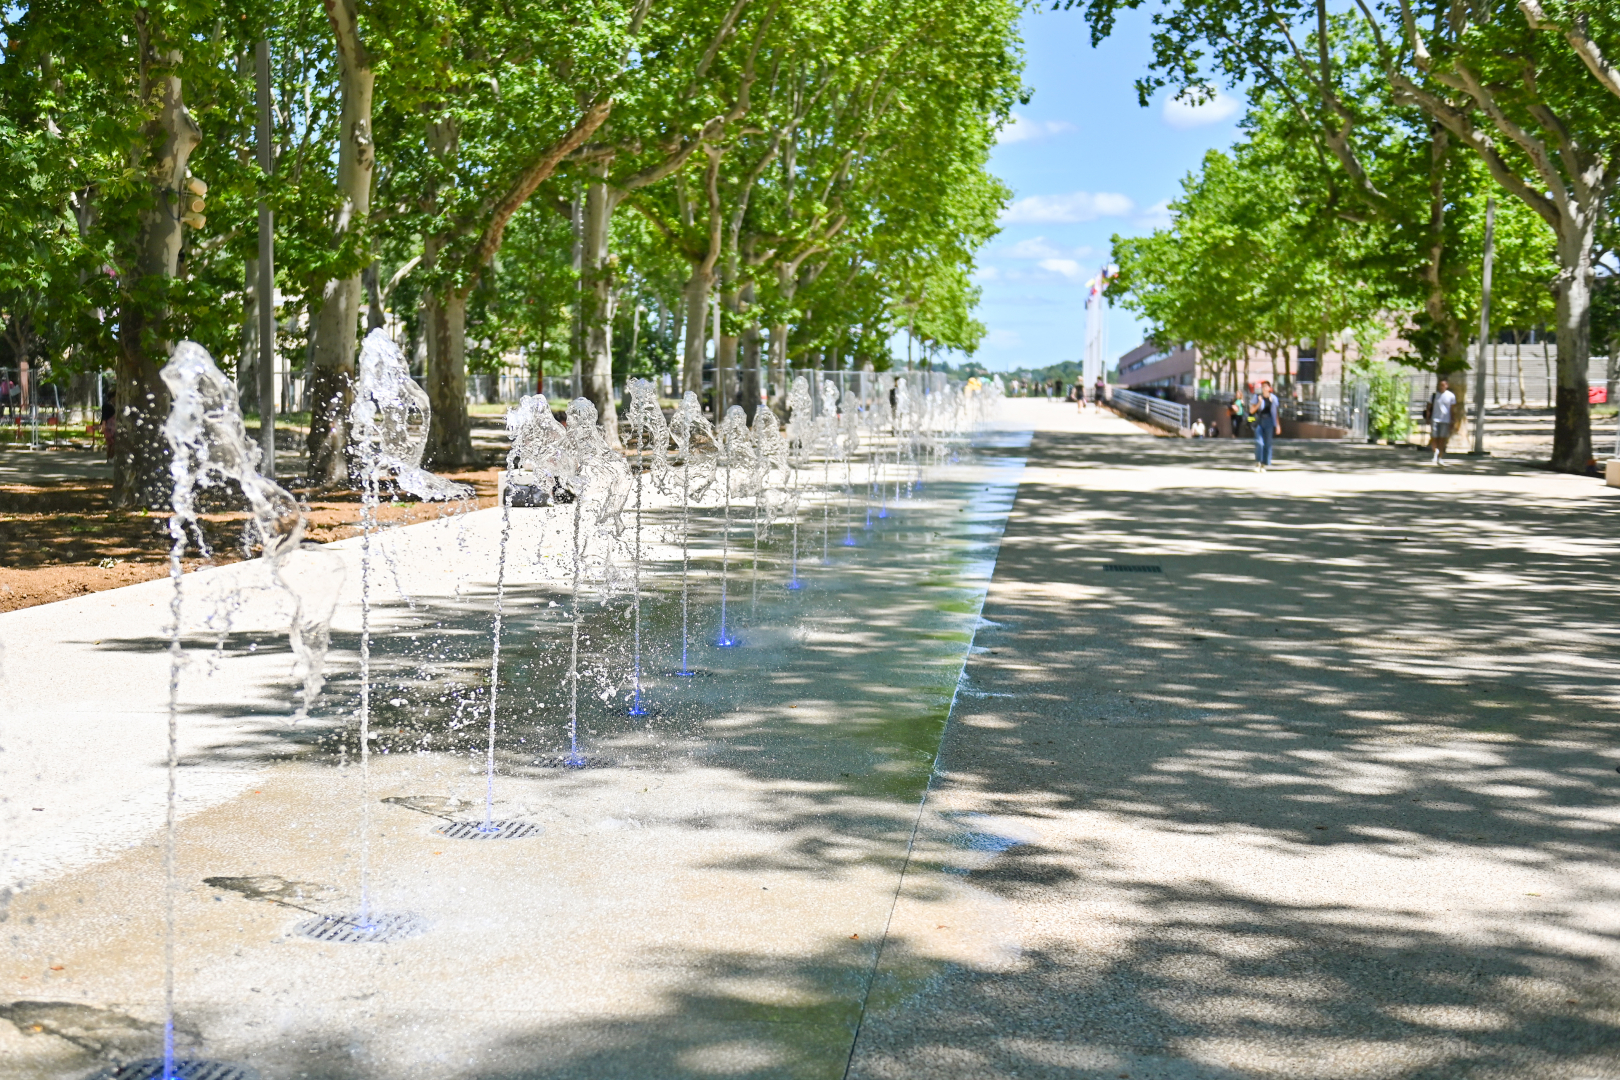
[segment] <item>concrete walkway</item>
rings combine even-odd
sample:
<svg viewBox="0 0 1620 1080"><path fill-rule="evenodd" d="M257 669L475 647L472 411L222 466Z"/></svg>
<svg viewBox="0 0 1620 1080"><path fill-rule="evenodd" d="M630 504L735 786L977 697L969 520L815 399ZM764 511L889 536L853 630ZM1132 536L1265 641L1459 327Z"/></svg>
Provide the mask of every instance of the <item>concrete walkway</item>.
<svg viewBox="0 0 1620 1080"><path fill-rule="evenodd" d="M182 681L177 993L181 1050L252 1065L264 1080L528 1080L532 1078L1448 1078L1620 1078L1620 784L1614 653L1619 491L1501 461L1432 470L1406 449L1280 443L1275 471L1253 474L1246 442L1160 439L1115 416L1046 401L1012 402L1008 420L1028 433L931 475L927 489L866 531L855 501L845 550L838 502L828 505L829 566L820 566L819 503L807 508L800 552L807 590L786 592L787 533L767 544L757 610L746 576L746 528L733 532L731 614L742 648L715 649L719 509L701 509L691 655L705 675L672 680L680 615L667 499L656 509L645 629L649 718L623 715L630 623L623 597L586 607L581 731L592 768L559 769L567 649L566 514L532 510L513 519L494 815L544 826L526 840L461 842L434 830L483 809L492 568L501 518L490 510L391 532L379 545L370 790L355 769L356 542L328 546L349 570L337 595L331 682L314 718L293 723L279 603L250 563L187 575L190 660ZM1 615L0 812L8 889L0 889L0 1076L74 1080L156 1049L161 994L165 581ZM374 910L417 917L421 934L384 946L305 938L303 920L358 910L363 852Z"/></svg>
<svg viewBox="0 0 1620 1080"><path fill-rule="evenodd" d="M293 718L284 602L255 561L183 577L187 662L180 679L175 989L179 1052L253 1066L264 1080L552 1077L842 1076L868 999L926 790L1022 463L1014 450L985 457L929 467L926 485L896 503L892 478L867 527L862 468L829 504L808 486L798 536L799 590L789 590L793 533L782 523L762 546L756 598L747 499L732 506L726 648L719 648L723 509L714 490L693 510L689 659L697 674L682 679L679 509L650 493L641 629L645 716L627 716L633 637L628 549L613 550L615 593L599 601L608 546L592 543L582 610L578 732L588 768L566 768L571 643L567 508L514 511L508 538L494 785L487 788L493 588L503 518L491 509L391 531L373 541L370 777L357 766L358 541L300 554L285 576L337 605L327 689L310 719ZM0 615L5 674L0 709L0 908L8 944L0 958L0 1076L71 1080L157 1051L162 1014L167 581ZM360 912L408 919L413 934L386 944L334 942L299 930L309 918L357 919ZM1000 955L989 929L917 944L923 975ZM940 921L977 928L995 897L951 877L929 905ZM523 823L529 835L509 840L460 839L435 830L481 821L490 789L495 818Z"/></svg>
<svg viewBox="0 0 1620 1080"><path fill-rule="evenodd" d="M1046 403L1012 403L1036 432L929 804L936 817L973 821L989 856L965 880L1001 898L999 933L1017 949L997 966L960 966L866 1016L850 1072L853 1077L1410 1078L1612 1078L1620 1075L1620 899L1616 585L1620 501L1599 483L1494 462L1439 471L1404 450L1281 442L1275 472L1246 472L1247 444L1090 435ZM920 877L907 890L895 923L921 925L928 899Z"/></svg>

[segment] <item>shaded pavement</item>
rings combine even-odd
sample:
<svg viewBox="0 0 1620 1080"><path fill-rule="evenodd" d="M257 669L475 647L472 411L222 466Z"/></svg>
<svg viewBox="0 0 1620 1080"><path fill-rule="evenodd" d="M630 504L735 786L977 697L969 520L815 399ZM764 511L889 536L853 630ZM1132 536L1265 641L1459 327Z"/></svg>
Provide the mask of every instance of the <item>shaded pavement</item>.
<svg viewBox="0 0 1620 1080"><path fill-rule="evenodd" d="M956 965L918 991L873 995L852 1059L850 1077L1620 1077L1620 862L1614 853L1620 782L1615 710L1616 494L1597 483L1498 461L1434 471L1399 449L1281 443L1275 472L1246 473L1246 444L1091 434L1039 402L1035 435L928 803L932 815L973 823L986 859L964 879L1002 898L1001 931L1018 949L997 965ZM895 925L923 923L928 873L919 867L902 890ZM899 989L907 960L898 948L883 958Z"/></svg>

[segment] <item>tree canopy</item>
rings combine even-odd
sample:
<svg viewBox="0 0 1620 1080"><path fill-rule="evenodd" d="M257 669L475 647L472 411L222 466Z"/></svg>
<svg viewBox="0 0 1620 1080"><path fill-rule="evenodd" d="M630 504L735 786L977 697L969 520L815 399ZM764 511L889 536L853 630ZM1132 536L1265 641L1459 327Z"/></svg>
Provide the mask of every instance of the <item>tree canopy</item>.
<svg viewBox="0 0 1620 1080"><path fill-rule="evenodd" d="M0 316L7 327L1 360L64 375L113 370L122 412L114 484L123 503L160 502L166 452L156 430L168 404L157 370L180 338L202 342L253 398L254 306L261 290L274 293L278 354L309 390L311 478L346 482L346 419L359 334L385 324L404 340L435 405L431 450L441 464L469 459L466 401L467 373L524 365L532 377L574 372L607 418L616 381L670 369L701 385L716 300L722 312L712 387L719 407L747 394L746 373L761 369L778 381L789 364L890 364L892 339L907 328L929 349L972 353L982 334L969 275L1009 193L985 168L996 131L1023 97L1017 5L1009 0L614 0L444 4L434 0L117 0L90 6L31 0L0 12L0 176L12 194L0 209ZM257 164L254 51L262 40L271 52L272 168ZM259 201L274 210L275 281L256 280Z"/></svg>

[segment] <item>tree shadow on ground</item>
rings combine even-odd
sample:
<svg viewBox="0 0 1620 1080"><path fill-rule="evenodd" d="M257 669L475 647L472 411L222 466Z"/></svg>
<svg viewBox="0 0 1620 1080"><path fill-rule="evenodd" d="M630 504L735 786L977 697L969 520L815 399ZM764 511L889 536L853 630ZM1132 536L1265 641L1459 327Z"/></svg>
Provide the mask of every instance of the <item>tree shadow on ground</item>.
<svg viewBox="0 0 1620 1080"><path fill-rule="evenodd" d="M1590 1076L1620 1071L1620 980L1609 912L1616 899L1612 822L1616 796L1613 543L1620 502L1503 495L1489 480L1426 493L1394 482L1312 499L1252 487L1131 486L1084 470L1020 487L978 639L942 754L942 776L931 802L1030 827L1041 840L1011 848L968 878L1017 910L1029 950L1014 971L955 969L900 1005L867 1018L851 1076ZM1114 465L1142 454L1093 437L1040 434L1030 450L1030 466ZM1142 451L1162 464L1187 464L1183 449ZM1107 564L1159 565L1158 574L1106 571Z"/></svg>
<svg viewBox="0 0 1620 1080"><path fill-rule="evenodd" d="M1002 905L1026 944L1008 967L932 961L926 944L895 932L877 953L842 940L787 958L716 948L646 958L691 973L648 1019L616 1021L515 1013L501 1042L461 1048L445 1034L446 1073L483 1080L588 1076L841 1076L876 1077L1522 1077L1607 1075L1620 1067L1614 948L1601 913L1612 906L1613 672L1611 510L1599 502L1501 496L1485 490L1411 491L1393 482L1325 499L1243 489L1086 487L1043 480L1020 488L973 658L962 681L916 849L908 827L951 699L948 655L975 626L959 576L984 553L981 531L944 530L955 556L921 556L813 597L804 636L712 657L715 672L653 728L593 704L587 731L617 762L681 771L700 741L716 763L768 788L744 825L787 835L770 853L717 861L715 867L835 876L860 863L906 874L901 902L928 907L961 881ZM418 617L454 629L436 655L380 655L391 685L441 697L453 675L472 704L425 713L424 730L446 734L477 710L483 597ZM1188 464L1188 451L1168 442L1040 435L1030 450L1032 466ZM378 1069L313 1020L283 1038L288 1075L375 1077ZM514 678L534 698L557 689L555 617L514 622ZM966 812L1026 825L1036 838L985 846L971 864L953 862ZM1563 880L1555 895L1480 908L1479 881L1532 873ZM504 740L501 762L585 795L592 771L545 770ZM1345 860L1362 860L1387 882L1411 874L1411 891L1374 884L1341 892ZM285 752L270 725L210 754ZM397 753L416 746L410 700L377 723L399 729ZM1455 916L1435 900L1448 866L1457 866ZM838 705L828 722L799 723L791 705ZM667 642L676 614L666 600L647 617ZM587 637L605 641L623 615L595 614ZM370 1035L446 1018L397 1014ZM1152 561L1160 574L1121 574L1102 565ZM1237 852L1276 876L1254 877L1220 853ZM337 674L333 700L352 701L352 674ZM1321 471L1367 472L1350 454ZM543 589L515 605L551 612ZM326 719L334 738L349 729L338 707ZM592 663L622 667L623 655L603 649ZM876 654L886 667L876 682L861 658ZM713 817L660 823L704 829Z"/></svg>

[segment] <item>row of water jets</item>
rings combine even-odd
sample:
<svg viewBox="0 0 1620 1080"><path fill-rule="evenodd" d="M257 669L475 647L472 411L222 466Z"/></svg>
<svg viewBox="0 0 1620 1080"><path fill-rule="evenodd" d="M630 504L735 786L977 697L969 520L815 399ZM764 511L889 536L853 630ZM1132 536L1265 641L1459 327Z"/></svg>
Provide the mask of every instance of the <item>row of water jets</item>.
<svg viewBox="0 0 1620 1080"><path fill-rule="evenodd" d="M584 766L578 735L581 585L592 543L605 550L603 588L615 586L613 552L629 547L632 630L626 711L644 716L642 628L643 515L651 489L679 503L681 642L676 678L696 675L690 664L692 505L717 489L722 508L718 647L738 645L729 615L734 503L744 502L752 523L752 599L757 600L760 542L779 520L792 523L788 589L801 588L802 514L817 458L821 466L820 558L829 560L835 503L842 502L843 545L854 546L855 488L864 488L865 528L921 485L925 465L947 456L955 438L972 430L988 415L1003 392L999 379L916 393L904 376L884 376L842 391L829 379L814 390L804 376L795 379L788 395L785 431L774 411L761 405L752 419L734 405L713 425L689 391L666 418L651 381L631 380L626 449L615 448L601 429L594 406L583 397L568 404L561 424L543 394L524 398L506 414L511 445L499 500L501 516L493 607L484 809L475 831L491 836L524 831L494 818L495 762L508 551L514 509L557 505L569 514L572 592L567 766ZM182 559L193 544L206 559L210 553L199 522L199 493L218 486L239 491L250 513L248 536L268 570L269 587L284 595L291 609L288 637L302 691L296 717L304 718L321 693L332 618L346 568L339 553L305 540L306 512L294 495L257 471L258 449L247 435L232 382L201 346L184 341L161 372L173 403L163 431L172 450L168 744L163 1055L144 1074L171 1080L204 1064L176 1058L174 1040L176 833L179 687L186 656L182 643ZM382 493L389 488L424 501L451 501L471 510L473 491L423 469L430 405L391 339L378 329L363 341L350 420L352 458L361 492L358 744L361 824L359 911L341 920L362 939L378 926L371 907L369 843L373 540Z"/></svg>

